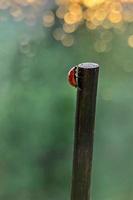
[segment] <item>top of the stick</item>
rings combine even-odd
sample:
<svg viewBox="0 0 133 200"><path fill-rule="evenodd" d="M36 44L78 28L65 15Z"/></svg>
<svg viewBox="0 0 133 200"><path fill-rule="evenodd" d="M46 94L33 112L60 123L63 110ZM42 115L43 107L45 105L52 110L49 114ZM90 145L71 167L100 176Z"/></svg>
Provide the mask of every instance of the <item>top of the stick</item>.
<svg viewBox="0 0 133 200"><path fill-rule="evenodd" d="M95 63L91 63L87 62L86 63L82 63L78 65L79 68L90 69L94 69L99 68L99 65Z"/></svg>

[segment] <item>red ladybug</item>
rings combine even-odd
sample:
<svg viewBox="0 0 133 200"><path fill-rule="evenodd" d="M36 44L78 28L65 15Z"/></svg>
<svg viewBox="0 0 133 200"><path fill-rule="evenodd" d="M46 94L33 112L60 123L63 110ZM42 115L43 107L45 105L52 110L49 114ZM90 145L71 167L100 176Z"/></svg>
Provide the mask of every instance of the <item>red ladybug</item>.
<svg viewBox="0 0 133 200"><path fill-rule="evenodd" d="M77 79L76 75L77 71L77 67L72 67L68 73L68 80L70 85L74 87L77 87Z"/></svg>

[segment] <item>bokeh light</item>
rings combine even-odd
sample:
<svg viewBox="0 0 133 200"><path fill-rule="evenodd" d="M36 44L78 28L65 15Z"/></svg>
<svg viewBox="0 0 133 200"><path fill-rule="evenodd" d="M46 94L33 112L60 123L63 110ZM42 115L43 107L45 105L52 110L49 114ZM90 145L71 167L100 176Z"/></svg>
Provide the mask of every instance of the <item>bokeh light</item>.
<svg viewBox="0 0 133 200"><path fill-rule="evenodd" d="M128 39L128 45L133 48L133 35L130 35Z"/></svg>
<svg viewBox="0 0 133 200"><path fill-rule="evenodd" d="M54 38L62 43L66 47L71 47L74 43L74 36L72 35L81 25L85 25L86 29L90 31L97 30L101 29L105 31L105 35L112 35L112 30L117 33L123 33L126 31L125 24L129 24L133 23L133 0L55 0L56 8L52 11L48 5L52 2L51 1L45 0L0 0L0 10L8 10L11 18L15 21L23 21L29 26L34 26L41 16L41 21L43 26L47 28L54 27L52 29ZM98 38L94 45L94 49L99 52L107 51L108 47L110 41L103 37L102 39ZM133 47L131 32L129 38L127 38L127 42L129 47ZM57 28L56 22L59 22L60 26ZM1 17L1 22L2 21L2 15Z"/></svg>
<svg viewBox="0 0 133 200"><path fill-rule="evenodd" d="M76 29L82 25L80 24L85 24L87 29L90 31L91 30L99 30L103 29L105 32L105 38L103 35L102 39L98 38L98 41L95 42L94 47L97 52L102 52L107 51L111 48L108 48L110 41L111 43L112 37L112 30L117 33L123 33L126 31L125 24L133 22L133 1L131 0L94 0L56 0L58 7L56 11L56 16L61 22L64 32L69 33L73 33ZM129 37L128 42L129 46L132 47L131 37L130 39ZM106 38L110 38L109 40Z"/></svg>
<svg viewBox="0 0 133 200"><path fill-rule="evenodd" d="M45 27L49 27L53 26L53 25L55 21L55 17L53 12L52 11L48 11L44 13L43 18L43 23Z"/></svg>

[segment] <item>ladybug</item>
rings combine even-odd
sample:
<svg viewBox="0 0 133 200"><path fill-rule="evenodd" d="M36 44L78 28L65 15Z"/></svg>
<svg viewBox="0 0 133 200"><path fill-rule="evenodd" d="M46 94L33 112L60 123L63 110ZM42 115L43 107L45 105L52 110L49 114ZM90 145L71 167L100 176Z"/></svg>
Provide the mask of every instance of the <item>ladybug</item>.
<svg viewBox="0 0 133 200"><path fill-rule="evenodd" d="M68 81L71 86L76 87L77 87L77 67L75 66L76 67L72 67L68 73Z"/></svg>

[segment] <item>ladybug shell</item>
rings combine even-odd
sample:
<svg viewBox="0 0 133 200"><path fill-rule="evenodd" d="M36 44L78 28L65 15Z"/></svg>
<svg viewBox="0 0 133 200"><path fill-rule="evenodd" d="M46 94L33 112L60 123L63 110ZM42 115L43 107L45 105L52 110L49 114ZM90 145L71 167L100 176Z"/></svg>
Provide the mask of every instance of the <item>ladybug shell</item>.
<svg viewBox="0 0 133 200"><path fill-rule="evenodd" d="M76 67L72 67L68 73L68 78L69 84L73 86L73 87L77 87L76 73Z"/></svg>

